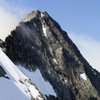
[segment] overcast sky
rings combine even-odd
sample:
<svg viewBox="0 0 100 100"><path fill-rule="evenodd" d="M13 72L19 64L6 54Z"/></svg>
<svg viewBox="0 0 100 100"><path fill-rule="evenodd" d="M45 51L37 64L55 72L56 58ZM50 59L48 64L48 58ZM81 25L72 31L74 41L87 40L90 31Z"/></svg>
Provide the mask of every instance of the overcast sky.
<svg viewBox="0 0 100 100"><path fill-rule="evenodd" d="M15 27L21 19L25 17L28 13L37 9L38 9L41 11L47 11L61 26L64 30L68 32L68 34L71 38L76 44L85 58L86 58L93 67L98 69L100 71L100 31L100 0L0 0L0 38L2 38L3 39L11 30L15 28Z"/></svg>

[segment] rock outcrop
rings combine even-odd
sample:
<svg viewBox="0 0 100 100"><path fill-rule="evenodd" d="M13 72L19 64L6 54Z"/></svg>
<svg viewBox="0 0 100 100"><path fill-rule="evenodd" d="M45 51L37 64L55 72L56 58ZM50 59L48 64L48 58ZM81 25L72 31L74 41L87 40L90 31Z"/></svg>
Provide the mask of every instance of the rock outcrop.
<svg viewBox="0 0 100 100"><path fill-rule="evenodd" d="M47 96L47 100L100 100L100 73L93 69L84 58L80 53L78 49L68 36L66 32L62 30L58 23L53 19L49 16L47 12L41 12L37 10L31 13L24 19L20 22L19 26L15 27L17 28L11 32L11 35L6 38L5 43L5 52L14 63L22 65L29 70L34 70L37 68L39 68L45 80L48 80L52 85L57 95L57 97L51 96L53 95Z"/></svg>

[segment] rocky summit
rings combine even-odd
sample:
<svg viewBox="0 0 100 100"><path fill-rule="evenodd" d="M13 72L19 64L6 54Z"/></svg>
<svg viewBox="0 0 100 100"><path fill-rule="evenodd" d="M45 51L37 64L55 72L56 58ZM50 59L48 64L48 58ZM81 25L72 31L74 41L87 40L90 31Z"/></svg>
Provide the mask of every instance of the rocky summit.
<svg viewBox="0 0 100 100"><path fill-rule="evenodd" d="M60 25L52 18L51 18L47 12L41 12L37 10L27 15L27 17L22 20L16 28L16 29L12 31L10 35L6 38L4 42L0 39L0 46L10 60L24 73L24 70L30 74L25 73L27 74L26 75L39 92L41 98L35 98L34 95L35 95L33 92L33 96L31 93L31 100L100 100L100 74L97 70L93 69L81 54L77 47L76 46L65 31L61 29ZM3 65L5 69L6 64L4 66L1 60L0 69L0 77L4 76L4 78L7 71L10 73L8 70L3 69ZM9 80L8 78L6 79L10 81L10 78L8 74ZM20 79L20 83L24 83ZM28 75L33 77L35 78L28 77ZM43 85L42 84L43 82L47 82ZM37 72L39 74L33 74ZM50 85L45 85L45 84L49 84ZM1 95L3 93L1 92L0 92ZM27 89L30 91L32 90ZM26 100L30 100L30 97L29 99Z"/></svg>

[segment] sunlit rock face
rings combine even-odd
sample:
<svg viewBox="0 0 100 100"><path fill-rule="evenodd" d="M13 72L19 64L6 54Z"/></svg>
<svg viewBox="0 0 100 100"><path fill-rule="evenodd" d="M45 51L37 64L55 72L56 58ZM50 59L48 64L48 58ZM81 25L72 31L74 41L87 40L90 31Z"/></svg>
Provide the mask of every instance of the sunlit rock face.
<svg viewBox="0 0 100 100"><path fill-rule="evenodd" d="M24 19L20 22L19 26L15 27L17 28L11 32L11 35L6 38L4 46L5 50L5 52L8 56L14 63L18 65L19 64L23 66L31 72L39 68L41 72L44 79L48 81L52 85L54 90L56 94L56 96L51 95L47 96L46 97L47 100L100 100L100 75L97 71L93 69L83 57L78 49L68 36L66 32L62 30L58 23L53 19L49 16L47 12L41 12L37 10L31 13ZM93 73L95 72L96 74Z"/></svg>

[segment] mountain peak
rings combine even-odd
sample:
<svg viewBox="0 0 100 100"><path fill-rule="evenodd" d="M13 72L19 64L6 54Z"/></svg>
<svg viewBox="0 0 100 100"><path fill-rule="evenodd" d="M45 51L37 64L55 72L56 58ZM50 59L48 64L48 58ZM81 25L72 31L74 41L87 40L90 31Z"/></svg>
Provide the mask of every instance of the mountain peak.
<svg viewBox="0 0 100 100"><path fill-rule="evenodd" d="M25 69L21 71L25 70L31 71L27 73L27 71L26 72L26 76L28 75L34 77L37 81L33 80L30 76L30 78L36 85L39 90L43 95L46 100L100 100L100 73L93 69L84 58L76 46L71 40L65 31L62 30L60 26L54 19L49 16L47 12L41 12L38 10L32 12L25 18L23 20L20 24L15 30L11 32L11 35L6 38L4 43L5 47L2 44L1 48L2 47L6 48L4 50L8 57L13 61L15 65L22 65L20 66L21 70L23 66ZM37 72L37 68L39 70L37 74L35 76L31 73ZM49 85L43 84L44 80L48 81L45 83L49 82ZM3 43L1 40L1 44ZM42 81L41 79L42 76ZM42 89L40 88L43 87Z"/></svg>
<svg viewBox="0 0 100 100"><path fill-rule="evenodd" d="M27 22L31 20L36 17L40 18L48 15L48 14L45 10L45 12L38 11L40 10L37 10L33 11L26 16L27 17L23 19L22 22Z"/></svg>

